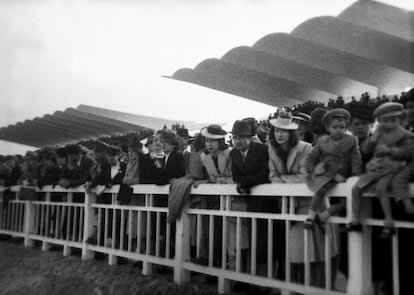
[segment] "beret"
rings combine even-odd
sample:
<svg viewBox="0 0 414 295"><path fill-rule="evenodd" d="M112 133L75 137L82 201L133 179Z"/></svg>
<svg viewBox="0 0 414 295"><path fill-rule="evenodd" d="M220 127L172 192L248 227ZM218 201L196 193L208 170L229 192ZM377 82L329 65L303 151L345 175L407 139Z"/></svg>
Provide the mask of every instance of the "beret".
<svg viewBox="0 0 414 295"><path fill-rule="evenodd" d="M386 102L377 107L374 112L373 116L376 118L385 117L398 116L402 114L403 109L403 105L399 103L393 102Z"/></svg>
<svg viewBox="0 0 414 295"><path fill-rule="evenodd" d="M326 124L326 120L331 117L342 117L346 119L347 120L349 120L351 115L350 114L346 109L341 108L338 108L330 110L325 114L324 115L322 119L323 124Z"/></svg>

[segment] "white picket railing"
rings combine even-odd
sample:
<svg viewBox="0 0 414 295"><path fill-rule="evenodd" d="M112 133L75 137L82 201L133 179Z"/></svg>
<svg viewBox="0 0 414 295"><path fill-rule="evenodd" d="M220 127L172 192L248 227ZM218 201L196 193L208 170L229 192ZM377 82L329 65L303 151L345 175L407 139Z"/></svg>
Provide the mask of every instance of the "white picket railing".
<svg viewBox="0 0 414 295"><path fill-rule="evenodd" d="M335 280L325 279L324 286L312 286L311 280L309 232L304 229L304 280L300 283L292 281L292 266L288 258L292 246L289 237L293 224L303 222L307 216L303 214L296 214L294 210L295 198L312 198L312 192L303 184L266 184L257 186L252 189L251 195L240 197L235 189L235 185L203 184L196 188L192 188L191 198L214 199L217 206L213 208L201 207L191 209L189 200L181 216L175 223L171 224L166 221L168 209L164 204L169 192L169 186L135 185L133 198L137 199L136 205L119 205L117 201L118 185L108 189L98 198L93 194L86 194L82 187L71 189L47 186L38 191L39 201L23 201L18 198L19 185L11 188L15 195L6 205L3 200L0 204L0 234L23 237L25 246L33 246L35 241L42 241L42 250L47 250L50 244L63 244L63 255L70 255L72 248L82 248L82 259L92 259L95 251L107 254L109 264L117 264L117 257L123 257L142 262L142 271L144 275L151 274L153 265L158 265L173 268L174 280L178 283L189 281L191 271L218 277L218 292L228 294L231 280L274 288L282 289L284 293L295 292L307 294L349 294L355 295L372 293L371 267L371 226L382 226L382 221L369 218L364 219L364 233L349 233L349 275L346 288L339 289ZM235 197L244 199L266 197L276 198L282 206L279 212L251 212L230 210ZM355 179L349 179L347 183L339 184L328 193L329 197L345 197L349 213L351 204L350 192ZM331 239L325 233L324 254L323 258L326 278L330 278L335 267L331 262ZM399 294L398 279L398 233L393 238L393 257L394 295ZM258 266L257 259L258 238L258 232L263 233L262 226L266 227L265 231L266 249L259 249L266 252L266 263ZM191 244L195 244L197 258L202 247L207 250L207 266L193 262L190 254ZM228 253L229 234L235 238L236 256L234 268L229 268ZM284 243L286 251L284 265L280 265L274 260L276 243ZM282 222L286 237L283 241L278 241L274 234L273 227ZM244 261L242 255L242 238L246 239L246 227L248 235L249 246ZM350 219L343 217L330 217L329 224L346 224ZM97 229L97 244L86 244L86 239L94 232L94 225ZM414 222L396 222L396 227L414 228ZM284 267L285 278L276 277L277 267ZM364 216L369 216L369 201L364 206ZM202 234L207 232L209 239L203 244ZM215 248L220 250L218 260ZM1 193L6 188L0 188ZM218 235L221 239L215 240Z"/></svg>

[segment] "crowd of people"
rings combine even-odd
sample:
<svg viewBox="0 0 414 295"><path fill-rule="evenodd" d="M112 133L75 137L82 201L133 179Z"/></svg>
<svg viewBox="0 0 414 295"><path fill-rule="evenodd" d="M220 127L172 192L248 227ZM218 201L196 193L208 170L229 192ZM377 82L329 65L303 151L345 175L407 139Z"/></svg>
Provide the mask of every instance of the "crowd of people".
<svg viewBox="0 0 414 295"><path fill-rule="evenodd" d="M324 236L328 233L334 280L337 264L343 272L347 273L346 245L345 236L338 239L338 228L327 222L332 215L345 215L345 200L332 200L326 203L325 193L338 183L344 182L350 177L359 177L352 191L353 205L351 214L352 220L342 231L362 231L360 212L361 194L368 190L376 190L379 202L374 208L373 216L384 216L384 226L372 234L377 246L386 248L395 232L393 211L410 220L414 208L408 186L414 179L414 168L411 162L414 151L414 88L398 97L370 99L365 92L357 102L354 98L346 105L343 99L330 100L327 107L320 103L310 102L279 110L265 121L257 122L255 118L246 118L234 122L229 142L229 133L213 123L191 137L184 126L176 125L171 129L165 128L148 137L144 147L139 137L130 135L127 146L118 145L100 140L95 141L91 150L77 143L53 149L46 148L38 152L27 152L24 157L8 156L0 158L0 185L7 186L18 184L37 186L58 185L67 188L84 185L88 192L98 185L104 185L97 193L99 202L106 202L103 197L106 188L116 184L121 185L120 202L127 205L144 205L142 198L132 198L128 187L135 184L171 185L170 197L153 205L170 207L167 221L172 223L179 215L189 189L204 183L235 184L239 196L232 197L231 210L254 212L281 213L281 199L261 197L247 198L240 197L249 194L253 186L266 183L306 183L315 194L313 198L296 198L294 206L296 214L308 214L306 221L293 223L289 236L291 248L286 258L285 243L274 243L274 256L277 278L285 279L284 267L286 260L292 264L292 281L304 283L304 230L308 230L312 240L309 258L311 265L311 285L324 286L325 241ZM215 231L215 237L208 237L208 228L203 227L201 235L201 248L195 256L194 227L192 231L192 257L197 263L208 264L208 238L217 240L214 246L214 265L220 264L220 231ZM257 246L257 273L262 274L266 271L267 251L267 222L258 219ZM375 282L386 282L389 289L391 267L386 267L391 254L374 251L373 266ZM240 242L242 271L248 271L249 262L251 227L248 220L241 223L242 238ZM236 220L229 217L227 252L228 267L234 269L236 261ZM191 206L206 209L219 209L219 200L196 195L191 201ZM273 229L275 241L284 241L286 237L284 221L275 221ZM404 278L408 273L400 271L402 290L407 282ZM96 243L96 233L87 238L89 243ZM215 219L215 228L223 228L221 222ZM401 245L400 257L404 252L406 245ZM392 192L394 200L388 198ZM134 216L134 225L138 217Z"/></svg>

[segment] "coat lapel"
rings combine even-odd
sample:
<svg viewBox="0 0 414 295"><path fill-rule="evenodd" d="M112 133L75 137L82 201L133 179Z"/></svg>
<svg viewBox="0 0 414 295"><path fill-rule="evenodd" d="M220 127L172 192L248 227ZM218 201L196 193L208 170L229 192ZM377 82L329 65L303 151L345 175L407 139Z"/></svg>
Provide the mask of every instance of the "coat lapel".
<svg viewBox="0 0 414 295"><path fill-rule="evenodd" d="M286 164L287 171L288 173L290 172L295 159L298 152L298 145L297 145L289 152Z"/></svg>
<svg viewBox="0 0 414 295"><path fill-rule="evenodd" d="M385 143L389 146L390 146L394 145L405 137L407 133L406 134L406 130L401 127L389 134L383 134Z"/></svg>

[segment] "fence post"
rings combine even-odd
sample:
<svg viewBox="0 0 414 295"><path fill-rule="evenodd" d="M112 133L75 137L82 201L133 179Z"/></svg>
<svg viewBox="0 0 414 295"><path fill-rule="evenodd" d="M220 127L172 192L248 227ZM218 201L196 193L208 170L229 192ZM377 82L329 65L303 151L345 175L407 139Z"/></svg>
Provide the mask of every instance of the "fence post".
<svg viewBox="0 0 414 295"><path fill-rule="evenodd" d="M174 276L174 281L177 283L181 283L186 282L190 280L190 271L184 268L184 262L190 260L190 216L186 213L189 206L187 205L183 208L182 213L180 218L176 220L175 250Z"/></svg>
<svg viewBox="0 0 414 295"><path fill-rule="evenodd" d="M25 201L25 205L24 224L24 235L25 233L24 240L24 246L27 247L33 247L34 245L34 240L29 238L29 235L33 232L35 224L35 212L36 208L34 204L30 201Z"/></svg>
<svg viewBox="0 0 414 295"><path fill-rule="evenodd" d="M371 236L372 226L364 226L362 233L350 232L348 236L349 262L349 270L348 291L347 289L348 294L357 295L368 295L373 293L372 284L371 241ZM371 211L371 200L366 198L364 203L362 199L363 206L361 206L363 218L369 215ZM351 199L349 196L347 204L347 212L351 212Z"/></svg>
<svg viewBox="0 0 414 295"><path fill-rule="evenodd" d="M95 209L90 206L96 202L96 194L94 193L89 194L85 192L84 209L84 220L82 248L82 260L88 260L93 258L94 256L94 251L88 249L88 245L87 245L86 241L91 234L93 233L94 227L94 210Z"/></svg>

